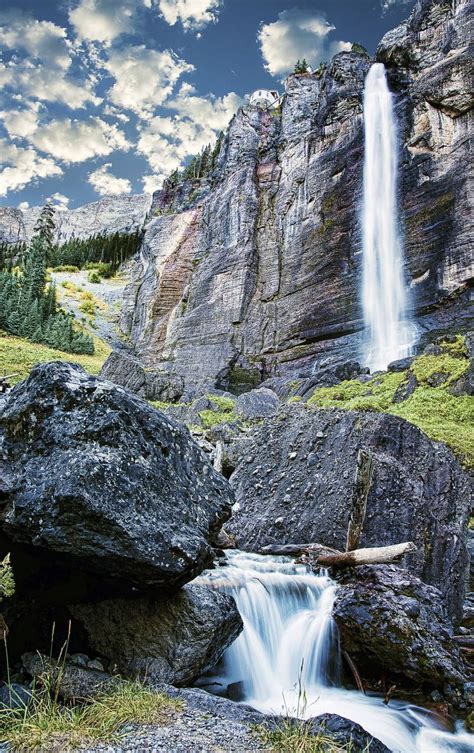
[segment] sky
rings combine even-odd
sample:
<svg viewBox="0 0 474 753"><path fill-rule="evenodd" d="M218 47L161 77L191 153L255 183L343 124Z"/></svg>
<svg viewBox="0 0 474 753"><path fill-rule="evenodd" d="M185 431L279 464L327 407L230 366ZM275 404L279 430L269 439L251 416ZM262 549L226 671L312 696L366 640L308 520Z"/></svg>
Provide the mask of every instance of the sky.
<svg viewBox="0 0 474 753"><path fill-rule="evenodd" d="M415 0L3 0L0 12L0 204L24 208L51 201L59 208L73 208L105 196L149 192L159 188L164 178L217 137L249 93L259 88L283 89L283 81L300 57L315 66L358 41L373 54L382 35L409 15Z"/></svg>

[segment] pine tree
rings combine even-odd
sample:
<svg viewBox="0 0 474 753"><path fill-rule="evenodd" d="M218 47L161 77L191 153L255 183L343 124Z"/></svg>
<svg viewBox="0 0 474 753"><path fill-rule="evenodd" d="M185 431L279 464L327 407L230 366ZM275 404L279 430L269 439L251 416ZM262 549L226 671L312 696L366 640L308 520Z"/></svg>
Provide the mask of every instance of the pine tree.
<svg viewBox="0 0 474 753"><path fill-rule="evenodd" d="M38 219L34 227L34 233L41 237L48 250L52 248L53 244L55 230L56 226L55 219L55 209L49 201L42 209Z"/></svg>

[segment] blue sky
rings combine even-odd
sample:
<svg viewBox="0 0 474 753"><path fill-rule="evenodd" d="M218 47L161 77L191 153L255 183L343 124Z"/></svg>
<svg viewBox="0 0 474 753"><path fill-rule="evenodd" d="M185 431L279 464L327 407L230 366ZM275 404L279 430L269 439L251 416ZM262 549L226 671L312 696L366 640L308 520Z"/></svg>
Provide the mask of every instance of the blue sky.
<svg viewBox="0 0 474 753"><path fill-rule="evenodd" d="M71 208L107 195L139 193L159 187L164 177L212 140L226 125L246 95L259 87L283 88L281 83L296 61L304 56L314 66L357 40L373 53L380 38L409 14L414 0L15 0L5 2L0 13L0 204L14 206L41 205L50 197L57 205Z"/></svg>

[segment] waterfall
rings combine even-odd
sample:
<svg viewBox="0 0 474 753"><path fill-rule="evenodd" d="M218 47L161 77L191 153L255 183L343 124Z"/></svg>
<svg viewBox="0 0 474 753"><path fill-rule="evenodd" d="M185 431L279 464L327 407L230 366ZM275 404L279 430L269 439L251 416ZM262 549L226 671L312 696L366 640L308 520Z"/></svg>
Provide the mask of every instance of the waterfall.
<svg viewBox="0 0 474 753"><path fill-rule="evenodd" d="M211 676L203 677L199 685L217 694L238 693L240 700L265 713L310 718L326 713L337 714L358 723L395 753L466 753L472 750L472 736L465 734L454 735L443 730L433 713L402 701L392 700L385 706L382 698L341 687L339 637L331 612L337 586L325 571L317 575L304 566L283 557L271 557L229 550L224 565L203 574L195 582L231 594L235 600L244 624L244 630L227 650L221 663Z"/></svg>
<svg viewBox="0 0 474 753"><path fill-rule="evenodd" d="M392 97L388 87L383 64L377 63L372 65L366 78L364 96L365 153L364 164L363 207L362 221L363 229L363 267L362 296L365 330L363 361L373 371L385 368L391 362L411 354L416 339L416 328L407 320L407 293L404 282L403 263L403 248L398 228L397 207L397 185L398 153L396 129Z"/></svg>

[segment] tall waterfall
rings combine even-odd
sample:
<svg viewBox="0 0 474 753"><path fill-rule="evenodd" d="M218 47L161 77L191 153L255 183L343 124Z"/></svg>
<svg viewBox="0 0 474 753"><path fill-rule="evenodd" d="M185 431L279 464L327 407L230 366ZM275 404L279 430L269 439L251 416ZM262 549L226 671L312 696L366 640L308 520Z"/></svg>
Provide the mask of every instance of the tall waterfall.
<svg viewBox="0 0 474 753"><path fill-rule="evenodd" d="M318 575L286 558L264 556L235 551L227 553L227 564L202 574L196 582L227 592L235 598L244 626L242 633L225 653L223 661L212 677L207 676L199 683L207 689L219 693L238 688L241 700L262 712L309 718L326 713L337 714L358 723L396 753L466 753L472 750L472 736L466 734L454 735L443 730L432 713L410 704L392 700L387 706L381 698L342 688L340 684L340 656L338 632L331 613L337 585L326 573Z"/></svg>
<svg viewBox="0 0 474 753"><path fill-rule="evenodd" d="M373 371L385 368L392 361L405 357L412 352L416 333L414 326L407 319L407 298L403 270L403 248L398 228L397 209L397 180L398 158L396 127L392 98L387 83L383 64L377 63L370 68L365 82L364 103L365 145L363 207L363 269L362 298L366 337L364 347L363 360Z"/></svg>

